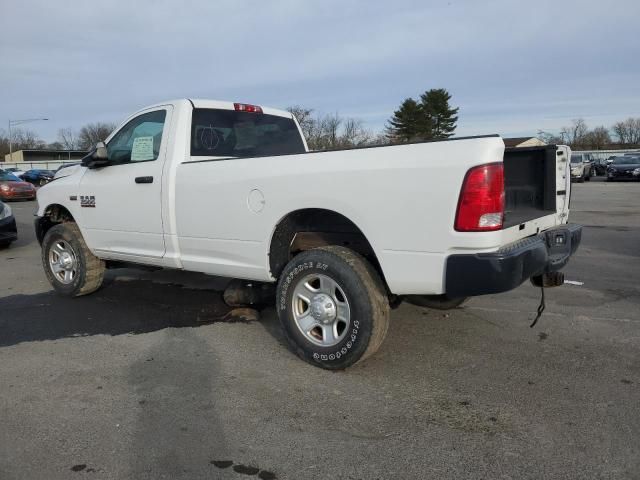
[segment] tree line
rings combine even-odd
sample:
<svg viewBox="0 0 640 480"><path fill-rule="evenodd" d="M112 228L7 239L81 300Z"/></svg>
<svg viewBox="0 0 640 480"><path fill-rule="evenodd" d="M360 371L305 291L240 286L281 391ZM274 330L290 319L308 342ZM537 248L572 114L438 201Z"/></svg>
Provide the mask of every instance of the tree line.
<svg viewBox="0 0 640 480"><path fill-rule="evenodd" d="M549 144L563 144L568 145L575 149L580 149L593 150L627 148L640 146L640 117L631 117L624 120L614 123L611 127L599 126L590 129L584 119L580 118L572 120L570 125L562 127L557 135L539 129L537 137Z"/></svg>
<svg viewBox="0 0 640 480"><path fill-rule="evenodd" d="M424 140L435 140L449 138L455 131L459 109L451 107L449 103L451 96L445 89L431 89L419 96L418 100L406 98L388 121L383 132L376 133L365 128L362 121L354 118L342 118L337 113L325 115L314 114L314 110L299 106L290 106L287 110L295 115L311 150L321 150L359 147L364 146L392 144Z"/></svg>
<svg viewBox="0 0 640 480"><path fill-rule="evenodd" d="M103 140L116 128L116 124L111 122L96 122L89 123L77 130L74 130L70 127L59 129L57 133L56 141L48 143L41 139L34 131L21 128L12 129L11 134L12 138L11 147L12 151L35 149L78 150L89 150L94 147L96 143ZM9 136L7 131L0 130L0 155L2 158L9 153Z"/></svg>
<svg viewBox="0 0 640 480"><path fill-rule="evenodd" d="M416 98L408 98L403 101L388 120L382 133L367 129L361 119L341 116L337 113L319 114L312 109L297 105L286 108L296 117L310 149L315 151L322 150L352 148L365 146L394 144L415 141L447 139L452 136L456 130L459 108L451 106L451 94L445 88L434 88L426 91ZM556 133L539 130L538 137L549 144L566 144L575 149L594 149L636 147L640 145L640 118L630 118L617 122L610 127L600 126L590 129L584 119L579 117ZM105 139L117 125L110 122L97 122L88 124L77 130L67 127L58 130L56 142L46 143L32 131L24 129L12 129L13 150L30 149L90 150L96 143ZM10 150L7 132L0 130L0 155L4 156Z"/></svg>
<svg viewBox="0 0 640 480"><path fill-rule="evenodd" d="M419 96L418 100L406 99L392 115L383 132L375 132L365 127L361 119L341 116L337 113L327 114L319 114L312 109L296 105L286 109L297 118L310 150L322 150L352 148L375 145L381 145L420 140L427 140L447 138L454 134L456 126L458 108L453 108L448 104L452 96L444 89L431 89ZM37 149L80 150L90 150L96 143L105 139L116 127L116 123L106 122L88 123L77 131L69 127L58 129L56 141L48 143L41 139L34 131L18 128L12 130L12 150ZM0 130L0 154L3 158L9 151L9 143L8 132Z"/></svg>

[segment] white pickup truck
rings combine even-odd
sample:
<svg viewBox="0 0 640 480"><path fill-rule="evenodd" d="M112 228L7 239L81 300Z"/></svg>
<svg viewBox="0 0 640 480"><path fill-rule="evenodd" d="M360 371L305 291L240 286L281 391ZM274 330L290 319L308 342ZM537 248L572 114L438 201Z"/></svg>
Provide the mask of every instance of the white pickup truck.
<svg viewBox="0 0 640 480"><path fill-rule="evenodd" d="M581 226L568 223L570 187L568 146L507 149L498 135L310 153L296 119L287 111L231 102L186 99L157 104L131 115L79 165L61 170L53 181L38 191L37 236L41 244L44 270L55 290L70 297L88 294L100 288L105 269L131 263L207 273L213 275L277 284L275 305L285 334L294 352L310 363L328 369L342 369L376 352L388 329L390 307L405 299L424 306L452 309L467 297L511 290L528 279L543 287L562 284L561 269L580 244Z"/></svg>

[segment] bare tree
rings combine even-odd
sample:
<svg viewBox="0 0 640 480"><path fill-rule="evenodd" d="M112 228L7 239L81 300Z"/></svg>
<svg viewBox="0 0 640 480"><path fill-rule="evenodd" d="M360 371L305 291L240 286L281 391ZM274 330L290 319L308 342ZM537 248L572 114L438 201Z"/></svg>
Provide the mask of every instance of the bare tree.
<svg viewBox="0 0 640 480"><path fill-rule="evenodd" d="M388 139L382 135L375 136L372 132L365 128L362 121L358 119L340 117L338 113L313 116L313 109L309 109L299 106L293 106L286 109L294 114L306 139L308 145L311 150L322 150L344 148L352 148L367 145L374 143L379 144L388 143Z"/></svg>
<svg viewBox="0 0 640 480"><path fill-rule="evenodd" d="M44 148L46 145L44 141L34 132L30 130L22 129L12 129L12 147L13 151L24 149L33 149Z"/></svg>
<svg viewBox="0 0 640 480"><path fill-rule="evenodd" d="M637 118L630 118L626 120L628 127L630 139L630 143L634 145L640 144L640 118L636 117Z"/></svg>
<svg viewBox="0 0 640 480"><path fill-rule="evenodd" d="M324 143L324 149L329 149L340 148L339 139L340 135L339 132L343 121L336 112L335 114L327 115L320 120L320 129Z"/></svg>
<svg viewBox="0 0 640 480"><path fill-rule="evenodd" d="M340 137L340 143L344 148L364 146L370 144L374 137L374 135L368 130L364 128L362 120L349 118L344 121L343 131Z"/></svg>
<svg viewBox="0 0 640 480"><path fill-rule="evenodd" d="M582 140L583 146L592 149L600 150L611 144L611 138L609 132L607 128L603 126L599 126L588 132L584 136Z"/></svg>
<svg viewBox="0 0 640 480"><path fill-rule="evenodd" d="M300 106L296 105L297 106L288 107L287 110L295 116L306 139L310 138L313 133L315 126L315 122L313 116L313 110L304 108Z"/></svg>
<svg viewBox="0 0 640 480"><path fill-rule="evenodd" d="M562 128L560 134L562 138L566 140L567 144L573 147L582 146L584 138L588 131L588 128L583 118L573 119L571 126L566 126Z"/></svg>
<svg viewBox="0 0 640 480"><path fill-rule="evenodd" d="M629 145L636 145L640 143L640 118L634 118L630 117L623 121L616 122L613 126L612 129L618 139L619 143Z"/></svg>
<svg viewBox="0 0 640 480"><path fill-rule="evenodd" d="M62 145L62 149L72 150L78 149L78 141L79 143L78 135L73 131L71 127L66 127L58 130L57 135L57 142Z"/></svg>
<svg viewBox="0 0 640 480"><path fill-rule="evenodd" d="M553 134L553 133L541 130L538 130L537 135L538 138L547 144L552 145L563 145L567 143L566 138L565 140L564 135L561 131L560 135Z"/></svg>
<svg viewBox="0 0 640 480"><path fill-rule="evenodd" d="M81 128L77 136L78 146L81 149L87 150L93 148L97 142L104 141L116 127L115 123L97 122L88 124Z"/></svg>
<svg viewBox="0 0 640 480"><path fill-rule="evenodd" d="M628 144L628 135L626 123L624 121L620 121L613 124L612 130L618 139L619 144Z"/></svg>

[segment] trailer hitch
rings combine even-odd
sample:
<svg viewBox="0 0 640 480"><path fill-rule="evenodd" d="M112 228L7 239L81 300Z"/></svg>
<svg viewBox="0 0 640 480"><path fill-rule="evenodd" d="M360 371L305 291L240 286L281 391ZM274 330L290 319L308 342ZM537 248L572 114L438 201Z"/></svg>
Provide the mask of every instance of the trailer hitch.
<svg viewBox="0 0 640 480"><path fill-rule="evenodd" d="M547 288L559 286L564 284L564 273L557 271L555 272L546 273L536 276L530 278L532 284L537 287L540 287L541 291L541 299L537 310L537 314L530 326L531 329L535 326L542 315L546 307L545 302L545 293L544 289Z"/></svg>

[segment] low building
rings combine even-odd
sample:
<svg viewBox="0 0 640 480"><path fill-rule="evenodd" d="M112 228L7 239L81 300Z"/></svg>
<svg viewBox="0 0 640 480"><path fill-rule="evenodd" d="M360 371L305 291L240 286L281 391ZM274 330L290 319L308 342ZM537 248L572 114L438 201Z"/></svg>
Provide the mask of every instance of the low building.
<svg viewBox="0 0 640 480"><path fill-rule="evenodd" d="M11 154L5 154L3 162L8 163L38 162L41 161L68 161L79 160L85 156L90 152L82 150L66 150L44 149L33 149L29 150L21 150L15 151Z"/></svg>
<svg viewBox="0 0 640 480"><path fill-rule="evenodd" d="M503 138L504 143L506 148L523 147L529 147L544 146L547 144L536 137L513 137L511 138Z"/></svg>

